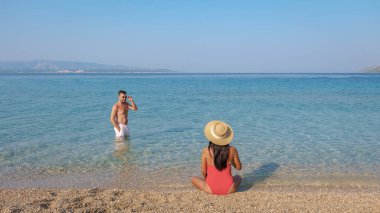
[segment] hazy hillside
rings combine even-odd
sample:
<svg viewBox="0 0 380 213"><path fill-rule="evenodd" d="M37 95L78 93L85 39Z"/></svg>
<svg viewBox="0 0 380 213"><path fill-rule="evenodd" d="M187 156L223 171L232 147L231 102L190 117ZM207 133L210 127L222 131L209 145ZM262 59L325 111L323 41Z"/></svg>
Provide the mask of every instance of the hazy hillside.
<svg viewBox="0 0 380 213"><path fill-rule="evenodd" d="M362 70L363 72L374 73L380 73L380 66L371 66L373 67L369 67Z"/></svg>
<svg viewBox="0 0 380 213"><path fill-rule="evenodd" d="M118 73L123 72L127 73L144 72L175 72L167 69L153 69L134 67L113 65L109 65L93 63L78 62L66 61L53 61L39 60L37 61L18 61L0 62L0 73L87 73L85 72L94 73L92 72L101 73Z"/></svg>

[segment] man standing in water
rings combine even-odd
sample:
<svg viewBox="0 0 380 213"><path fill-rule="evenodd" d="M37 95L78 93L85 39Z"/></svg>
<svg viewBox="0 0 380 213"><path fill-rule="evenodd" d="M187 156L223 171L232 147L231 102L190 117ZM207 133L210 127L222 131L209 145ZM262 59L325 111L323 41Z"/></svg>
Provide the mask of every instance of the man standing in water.
<svg viewBox="0 0 380 213"><path fill-rule="evenodd" d="M127 128L128 120L128 113L129 109L136 111L137 107L132 97L131 96L127 96L125 91L121 90L118 93L118 102L114 104L111 114L110 119L110 121L114 127L116 137L124 137L128 135L128 126ZM127 97L130 102L131 103L126 102Z"/></svg>

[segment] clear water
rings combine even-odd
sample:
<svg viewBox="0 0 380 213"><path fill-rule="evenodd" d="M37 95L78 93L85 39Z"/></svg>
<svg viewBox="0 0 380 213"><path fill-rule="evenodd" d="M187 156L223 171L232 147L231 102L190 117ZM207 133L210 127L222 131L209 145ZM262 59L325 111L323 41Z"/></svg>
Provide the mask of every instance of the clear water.
<svg viewBox="0 0 380 213"><path fill-rule="evenodd" d="M129 74L107 75L103 74L35 75L8 75L2 74L0 80L0 187L17 186L16 181L37 179L43 177L60 177L70 174L110 174L112 180L121 174L126 174L138 180L156 178L174 181L173 177L183 180L198 173L200 150L208 144L203 135L203 127L208 121L216 119L228 122L236 132L232 144L238 149L244 168L240 173L249 182L262 182L266 184L337 185L342 184L380 186L380 75L350 74L187 74ZM113 129L109 122L110 111L117 98L118 89L123 89L134 98L139 110L129 114L129 127L132 133L128 141L115 141ZM117 186L121 181L113 181Z"/></svg>

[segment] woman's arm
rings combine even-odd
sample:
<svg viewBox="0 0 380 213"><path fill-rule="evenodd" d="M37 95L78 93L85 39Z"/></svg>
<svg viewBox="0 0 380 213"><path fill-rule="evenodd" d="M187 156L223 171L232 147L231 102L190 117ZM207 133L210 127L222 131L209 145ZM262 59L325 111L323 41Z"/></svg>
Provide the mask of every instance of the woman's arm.
<svg viewBox="0 0 380 213"><path fill-rule="evenodd" d="M236 148L232 146L231 148L233 159L232 164L237 170L241 170L242 166L239 158L238 152Z"/></svg>
<svg viewBox="0 0 380 213"><path fill-rule="evenodd" d="M205 149L207 148L203 149L201 156L201 169L202 175L206 180L207 174L207 159L206 155L207 157L206 153L207 149Z"/></svg>

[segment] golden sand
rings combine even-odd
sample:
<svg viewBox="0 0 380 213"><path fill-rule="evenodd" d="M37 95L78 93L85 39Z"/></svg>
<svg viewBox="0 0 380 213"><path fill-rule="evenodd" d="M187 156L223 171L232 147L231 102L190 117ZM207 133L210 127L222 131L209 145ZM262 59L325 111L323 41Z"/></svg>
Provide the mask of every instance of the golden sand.
<svg viewBox="0 0 380 213"><path fill-rule="evenodd" d="M96 188L92 189L0 189L0 206L1 212L201 212L320 212L380 212L380 191L376 190L341 189L309 188L272 187L274 188L253 189L225 196L221 196L209 195L194 189L171 191L128 190L118 189L100 189Z"/></svg>

